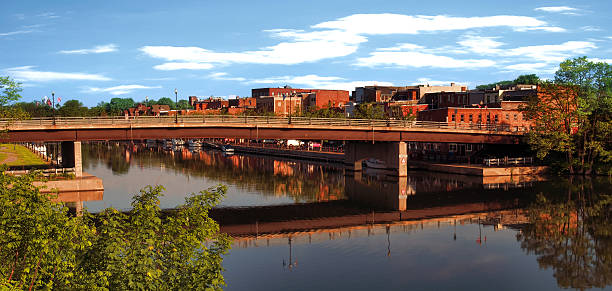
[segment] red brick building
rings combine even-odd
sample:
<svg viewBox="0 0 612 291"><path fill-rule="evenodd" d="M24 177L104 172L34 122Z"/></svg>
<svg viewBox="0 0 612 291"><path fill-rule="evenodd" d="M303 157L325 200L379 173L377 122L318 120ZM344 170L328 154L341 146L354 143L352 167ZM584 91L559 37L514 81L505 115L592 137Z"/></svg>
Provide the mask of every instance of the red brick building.
<svg viewBox="0 0 612 291"><path fill-rule="evenodd" d="M315 107L318 109L323 108L328 106L342 108L349 100L349 92L345 90L308 89L302 89L285 86L281 88L264 88L252 89L252 97L258 98L265 97L282 97L283 95L287 96L302 93L315 93L315 96L311 95L308 100L304 100L301 108L311 107Z"/></svg>
<svg viewBox="0 0 612 291"><path fill-rule="evenodd" d="M522 113L518 110L519 102L508 102L502 101L500 107L490 107L486 106L480 107L450 107L427 110L418 112L417 119L421 121L427 121L446 122L460 126L472 126L499 125L508 126L511 130L518 131L525 131L531 126L531 122L525 119Z"/></svg>

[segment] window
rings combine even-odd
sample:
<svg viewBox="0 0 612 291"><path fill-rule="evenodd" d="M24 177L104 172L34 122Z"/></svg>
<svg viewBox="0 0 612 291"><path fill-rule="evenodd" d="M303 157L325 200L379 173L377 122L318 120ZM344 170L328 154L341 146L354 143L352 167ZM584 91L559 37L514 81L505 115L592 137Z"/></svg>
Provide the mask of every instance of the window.
<svg viewBox="0 0 612 291"><path fill-rule="evenodd" d="M479 114L478 117L478 121L479 123L482 122L482 114Z"/></svg>
<svg viewBox="0 0 612 291"><path fill-rule="evenodd" d="M495 123L499 122L498 121L498 116L496 113L494 116Z"/></svg>
<svg viewBox="0 0 612 291"><path fill-rule="evenodd" d="M455 115L456 114L452 114L452 118L451 116L452 119L450 119L454 122L456 120Z"/></svg>
<svg viewBox="0 0 612 291"><path fill-rule="evenodd" d="M461 114L460 117L460 121L463 122L464 122L464 114Z"/></svg>
<svg viewBox="0 0 612 291"><path fill-rule="evenodd" d="M465 151L467 152L471 152L473 149L473 145L471 144L466 144L465 147Z"/></svg>
<svg viewBox="0 0 612 291"><path fill-rule="evenodd" d="M471 123L473 120L473 115L471 114L469 114L469 122Z"/></svg>
<svg viewBox="0 0 612 291"><path fill-rule="evenodd" d="M505 120L510 120L509 114L506 114L505 118L507 119Z"/></svg>
<svg viewBox="0 0 612 291"><path fill-rule="evenodd" d="M435 151L439 151L439 145L440 144L437 143L433 144L433 146Z"/></svg>
<svg viewBox="0 0 612 291"><path fill-rule="evenodd" d="M487 123L490 123L491 122L491 118L490 114L488 115L487 116Z"/></svg>
<svg viewBox="0 0 612 291"><path fill-rule="evenodd" d="M516 114L514 114L514 120L517 121L518 119L518 115Z"/></svg>
<svg viewBox="0 0 612 291"><path fill-rule="evenodd" d="M450 144L449 145L449 152L456 152L457 150L457 144L453 143L452 143Z"/></svg>

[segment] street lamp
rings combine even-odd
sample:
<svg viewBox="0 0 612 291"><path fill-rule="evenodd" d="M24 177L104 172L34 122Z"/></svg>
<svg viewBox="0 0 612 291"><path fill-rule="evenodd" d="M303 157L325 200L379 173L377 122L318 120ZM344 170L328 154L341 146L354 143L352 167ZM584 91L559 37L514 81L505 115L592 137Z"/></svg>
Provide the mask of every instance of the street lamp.
<svg viewBox="0 0 612 291"><path fill-rule="evenodd" d="M288 123L291 124L291 120L292 106L292 95L290 92L289 95L290 93L289 98L290 103L289 106L289 116Z"/></svg>
<svg viewBox="0 0 612 291"><path fill-rule="evenodd" d="M53 120L53 125L56 125L55 109L55 105L54 104L55 100L54 96L55 94L53 90L52 92L52 104Z"/></svg>
<svg viewBox="0 0 612 291"><path fill-rule="evenodd" d="M175 89L174 91L175 95L175 105L177 109L175 111L175 123L178 123L178 99L177 95L178 97L178 92L176 88Z"/></svg>

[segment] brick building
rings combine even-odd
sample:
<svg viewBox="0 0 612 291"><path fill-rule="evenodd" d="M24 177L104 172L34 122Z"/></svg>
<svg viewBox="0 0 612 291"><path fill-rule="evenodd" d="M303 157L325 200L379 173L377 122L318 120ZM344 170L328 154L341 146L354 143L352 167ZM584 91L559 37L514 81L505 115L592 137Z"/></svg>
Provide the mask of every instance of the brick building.
<svg viewBox="0 0 612 291"><path fill-rule="evenodd" d="M289 96L296 97L302 97L305 95L296 95L302 93L307 93L309 97L308 100L304 100L300 108L306 109L307 108L313 108L320 109L328 106L342 108L349 100L349 92L345 90L308 89L291 88L288 85L281 88L262 88L252 89L252 97L256 98L267 97L282 97L284 94L287 99Z"/></svg>
<svg viewBox="0 0 612 291"><path fill-rule="evenodd" d="M357 87L353 93L354 101L358 103L380 102L399 101L412 101L419 102L425 94L437 92L462 92L467 91L467 87L451 83L450 86L431 86L427 85L407 86L400 87L394 86L373 86Z"/></svg>

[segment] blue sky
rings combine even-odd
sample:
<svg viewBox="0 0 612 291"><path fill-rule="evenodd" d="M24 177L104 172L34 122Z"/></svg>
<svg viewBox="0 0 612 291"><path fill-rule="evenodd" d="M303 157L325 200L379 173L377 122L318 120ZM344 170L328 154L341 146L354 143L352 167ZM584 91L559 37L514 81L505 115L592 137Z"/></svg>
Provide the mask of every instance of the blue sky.
<svg viewBox="0 0 612 291"><path fill-rule="evenodd" d="M376 84L380 85L445 84L452 81L474 87L480 84L514 78L520 74L535 73L543 77L551 77L560 61L566 58L585 55L591 59L612 62L611 1L515 1L500 5L498 1L385 1L381 3L366 1L55 1L4 1L0 16L0 75L9 76L23 83L23 101L39 100L53 91L64 100L77 99L89 106L118 97L131 97L138 101L146 98L173 97L174 88L178 89L180 99L189 96L249 96L251 88L288 85L305 88L333 88L351 90L356 86Z"/></svg>

